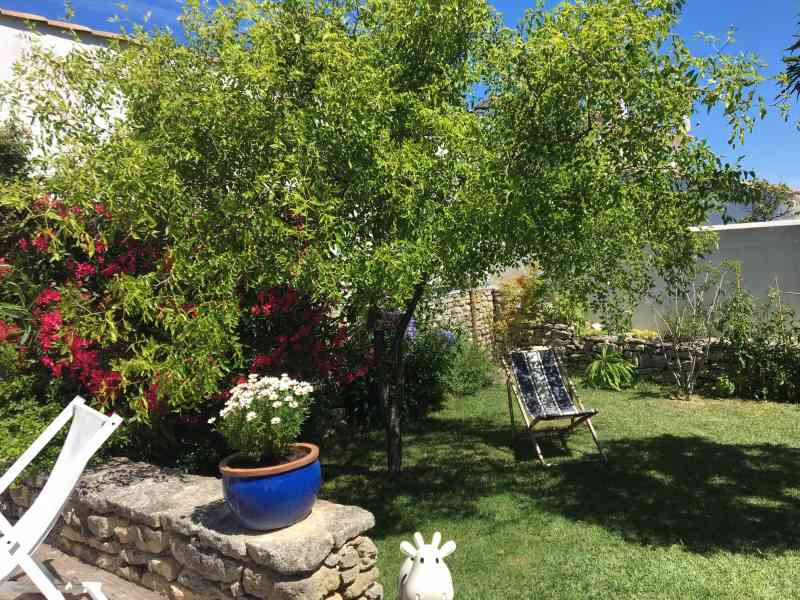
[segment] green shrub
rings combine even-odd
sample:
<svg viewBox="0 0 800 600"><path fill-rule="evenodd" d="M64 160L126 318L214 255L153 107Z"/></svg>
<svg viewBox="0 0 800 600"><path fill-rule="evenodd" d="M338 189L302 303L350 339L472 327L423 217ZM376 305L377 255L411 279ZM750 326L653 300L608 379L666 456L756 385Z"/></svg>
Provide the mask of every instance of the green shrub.
<svg viewBox="0 0 800 600"><path fill-rule="evenodd" d="M424 328L420 327L414 336L407 340L408 346L405 363L405 377L403 413L410 418L420 418L441 406L447 390L447 378L452 368L454 356L453 347L453 339L439 328Z"/></svg>
<svg viewBox="0 0 800 600"><path fill-rule="evenodd" d="M718 326L723 340L728 346L728 356L726 361L727 375L740 396L764 400L800 402L800 322L791 308L782 303L779 290L772 291L767 300L759 305L753 299L748 292L738 289L723 304Z"/></svg>
<svg viewBox="0 0 800 600"><path fill-rule="evenodd" d="M603 345L599 355L588 366L585 373L586 381L590 386L598 388L606 388L617 391L631 386L634 382L635 366L625 358L622 353L611 350L609 346Z"/></svg>
<svg viewBox="0 0 800 600"><path fill-rule="evenodd" d="M445 384L448 391L457 395L471 395L492 384L494 367L485 351L465 337L459 336L454 346L451 350L453 354L450 368L445 377Z"/></svg>
<svg viewBox="0 0 800 600"><path fill-rule="evenodd" d="M14 462L43 431L46 427L59 413L71 397L58 401L59 390L57 384L51 383L45 391L44 402L37 397L36 388L38 383L35 377L23 373L20 368L18 352L12 344L0 342L0 466L5 467ZM54 462L60 447L60 442L63 438L63 433L47 446L26 471L26 475L48 469Z"/></svg>

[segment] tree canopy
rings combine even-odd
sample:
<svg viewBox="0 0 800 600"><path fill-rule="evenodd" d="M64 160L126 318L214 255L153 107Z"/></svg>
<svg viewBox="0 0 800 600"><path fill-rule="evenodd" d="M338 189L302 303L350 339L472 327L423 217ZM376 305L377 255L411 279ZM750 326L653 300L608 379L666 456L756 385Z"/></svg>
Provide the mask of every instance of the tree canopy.
<svg viewBox="0 0 800 600"><path fill-rule="evenodd" d="M190 302L207 307L207 319L175 318L170 342L151 336L145 327L126 332L133 353L122 372L165 370L190 354L239 353L233 298L240 289L288 283L338 303L350 320L363 320L377 333L387 310L403 311L390 336L382 397L390 406L402 388L400 369L404 327L421 300L440 291L477 284L491 271L525 260L535 260L551 277L602 306L621 308L648 288L654 277L690 263L700 248L688 230L716 206L720 175L729 172L705 143L686 134L685 119L696 110L722 107L734 140L743 137L761 110L753 88L761 79L754 56L694 56L672 31L683 3L676 0L583 0L528 11L517 30L507 29L487 0L233 1L212 9L199 2L188 2L182 20L185 42L166 31L138 32L133 43L59 58L38 51L19 68L16 89L6 95L30 103L40 136L57 149L39 159L48 175L34 184L75 205L102 204L112 216L108 232L136 240L157 240L168 252L170 268L138 277L118 277L107 311L155 315L161 308ZM230 357L193 382L184 377L183 400L208 394L237 362ZM393 471L400 468L399 421L390 426ZM100 319L95 335L121 335L117 318ZM64 227L66 235L88 240L77 217Z"/></svg>

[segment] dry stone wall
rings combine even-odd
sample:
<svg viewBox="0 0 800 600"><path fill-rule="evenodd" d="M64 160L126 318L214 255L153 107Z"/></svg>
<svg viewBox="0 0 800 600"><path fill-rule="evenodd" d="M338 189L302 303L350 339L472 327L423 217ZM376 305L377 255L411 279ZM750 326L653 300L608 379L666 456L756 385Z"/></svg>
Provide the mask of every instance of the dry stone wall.
<svg viewBox="0 0 800 600"><path fill-rule="evenodd" d="M448 329L457 329L467 333L476 344L487 350L494 350L495 295L498 291L493 288L476 288L469 290L458 290L451 292L438 301L434 307L434 320L441 327Z"/></svg>
<svg viewBox="0 0 800 600"><path fill-rule="evenodd" d="M293 526L276 532L260 533L243 529L222 501L221 482L215 478L185 475L148 465L119 459L85 474L48 541L70 555L155 591L172 600L381 600L384 592L378 580L377 548L365 533L374 526L374 515L360 508L318 500L308 518ZM46 479L40 476L24 482L0 497L0 510L9 518L18 518L31 505Z"/></svg>
<svg viewBox="0 0 800 600"><path fill-rule="evenodd" d="M620 352L636 366L638 373L652 379L672 382L672 376L665 354L672 356L672 348L668 343L665 348L658 340L647 340L630 336L619 336L599 335L579 337L568 326L561 324L544 324L531 327L525 336L529 346L547 346L556 348L571 370L576 371L583 371L594 358L601 353L603 347L607 346L612 350ZM699 375L700 381L706 383L714 382L718 376L725 372L724 364L727 359L727 347L713 339L708 359ZM684 359L694 349L688 344L677 348Z"/></svg>

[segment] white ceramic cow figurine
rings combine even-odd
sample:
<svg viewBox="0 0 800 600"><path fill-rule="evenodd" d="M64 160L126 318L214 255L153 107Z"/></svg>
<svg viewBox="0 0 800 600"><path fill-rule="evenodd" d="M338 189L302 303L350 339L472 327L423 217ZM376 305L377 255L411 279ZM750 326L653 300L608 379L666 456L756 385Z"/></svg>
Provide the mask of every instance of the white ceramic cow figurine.
<svg viewBox="0 0 800 600"><path fill-rule="evenodd" d="M408 557L403 564L400 571L398 583L398 600L454 600L454 590L450 572L443 560L457 549L454 541L448 541L440 549L441 535L438 531L434 533L431 544L425 544L424 539L420 533L416 532L414 537L417 547L412 546L409 542L403 541L400 546L401 551Z"/></svg>

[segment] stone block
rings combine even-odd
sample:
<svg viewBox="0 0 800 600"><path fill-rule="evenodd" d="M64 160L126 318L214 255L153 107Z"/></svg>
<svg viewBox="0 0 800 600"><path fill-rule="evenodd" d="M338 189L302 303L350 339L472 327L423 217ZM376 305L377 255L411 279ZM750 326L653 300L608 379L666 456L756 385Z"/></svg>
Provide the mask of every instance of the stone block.
<svg viewBox="0 0 800 600"><path fill-rule="evenodd" d="M166 557L152 558L147 564L150 572L157 574L169 581L175 581L182 570L182 565L172 558Z"/></svg>
<svg viewBox="0 0 800 600"><path fill-rule="evenodd" d="M142 568L132 565L124 565L117 568L114 572L121 577L128 580L136 583L140 583L142 576L144 572Z"/></svg>
<svg viewBox="0 0 800 600"><path fill-rule="evenodd" d="M216 600L227 600L233 596L222 591L214 582L210 581L200 574L189 569L185 569L178 578L178 583L205 598L210 598Z"/></svg>
<svg viewBox="0 0 800 600"><path fill-rule="evenodd" d="M114 528L114 534L117 539L121 544L126 545L132 543L131 528L132 530L135 526L131 527L127 526L119 526Z"/></svg>
<svg viewBox="0 0 800 600"><path fill-rule="evenodd" d="M186 567L198 573L202 573L204 578L215 581L230 582L238 580L242 573L243 567L241 562L226 558L218 553L201 548L191 543L178 538L173 538L170 542L171 551L176 560Z"/></svg>
<svg viewBox="0 0 800 600"><path fill-rule="evenodd" d="M80 532L70 527L65 526L61 530L60 534L69 540L80 543L86 543L86 538Z"/></svg>
<svg viewBox="0 0 800 600"><path fill-rule="evenodd" d="M141 585L147 588L165 595L169 595L170 586L170 582L159 575L150 572L146 572L142 574Z"/></svg>
<svg viewBox="0 0 800 600"><path fill-rule="evenodd" d="M275 581L274 574L263 569L252 569L245 566L242 577L242 582L245 592L253 596L266 600L274 596Z"/></svg>
<svg viewBox="0 0 800 600"><path fill-rule="evenodd" d="M92 537L88 537L86 540L87 545L102 552L110 554L117 554L120 550L119 542L115 540L103 540Z"/></svg>
<svg viewBox="0 0 800 600"><path fill-rule="evenodd" d="M101 539L106 539L113 536L115 528L124 526L128 523L121 519L113 517L94 515L92 515L87 518L87 527L93 535Z"/></svg>
<svg viewBox="0 0 800 600"><path fill-rule="evenodd" d="M309 576L302 579L281 581L276 582L274 586L275 593L274 600L319 600L323 600L332 592L336 591L340 585L340 575L338 570L329 568L323 567ZM268 600L273 600L271 596Z"/></svg>
<svg viewBox="0 0 800 600"><path fill-rule="evenodd" d="M149 554L141 551L135 548L127 547L120 550L120 556L125 563L133 565L146 565L153 557Z"/></svg>
<svg viewBox="0 0 800 600"><path fill-rule="evenodd" d="M354 545L356 546L360 560L360 570L365 571L373 567L377 561L378 550L377 548L370 538L363 536L354 541Z"/></svg>
<svg viewBox="0 0 800 600"><path fill-rule="evenodd" d="M360 571L359 565L347 570L340 571L341 581L342 585L347 586L354 582L358 575Z"/></svg>
<svg viewBox="0 0 800 600"><path fill-rule="evenodd" d="M156 554L163 552L169 545L169 534L161 530L153 529L144 525L130 528L130 539L139 550Z"/></svg>
<svg viewBox="0 0 800 600"><path fill-rule="evenodd" d="M341 569L349 569L359 564L360 557L356 548L351 545L347 545L340 550L339 555L340 558L339 565Z"/></svg>
<svg viewBox="0 0 800 600"><path fill-rule="evenodd" d="M377 580L379 573L377 569L370 569L372 570L360 572L356 579L344 592L344 598L347 600L353 600L362 596L373 583Z"/></svg>

